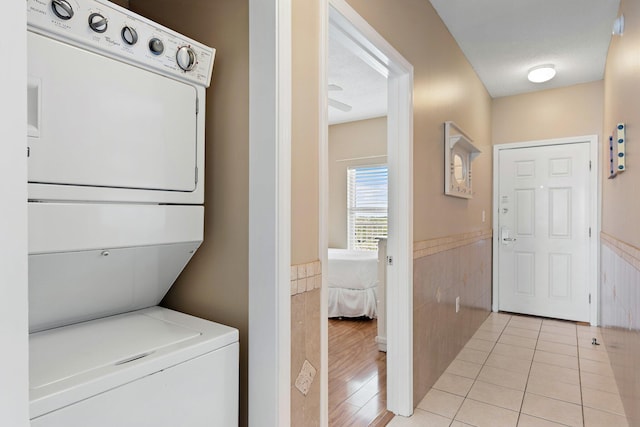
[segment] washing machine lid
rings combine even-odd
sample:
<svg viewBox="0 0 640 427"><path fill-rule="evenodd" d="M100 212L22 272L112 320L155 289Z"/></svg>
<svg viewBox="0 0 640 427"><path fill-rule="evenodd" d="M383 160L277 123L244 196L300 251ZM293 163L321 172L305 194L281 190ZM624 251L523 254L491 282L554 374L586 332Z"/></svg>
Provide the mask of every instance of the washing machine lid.
<svg viewBox="0 0 640 427"><path fill-rule="evenodd" d="M29 338L30 350L30 410L32 418L97 394L229 345L238 341L238 331L232 328L160 307L152 307L147 309L31 334Z"/></svg>
<svg viewBox="0 0 640 427"><path fill-rule="evenodd" d="M159 320L141 313L134 313L128 315L102 319L94 322L78 324L49 333L35 333L30 341L31 352L30 383L32 389L40 388L68 378L108 366L117 366L149 356L161 348L181 343L199 336L202 332Z"/></svg>

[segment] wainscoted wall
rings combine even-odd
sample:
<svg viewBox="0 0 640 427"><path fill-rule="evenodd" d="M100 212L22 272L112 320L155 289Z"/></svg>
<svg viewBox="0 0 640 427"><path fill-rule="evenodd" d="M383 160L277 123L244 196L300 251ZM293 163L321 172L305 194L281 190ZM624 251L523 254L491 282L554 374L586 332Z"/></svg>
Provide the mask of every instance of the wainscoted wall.
<svg viewBox="0 0 640 427"><path fill-rule="evenodd" d="M292 75L291 158L291 351L291 381L291 426L320 426L320 371L321 325L320 321L321 281L321 271L319 259L319 151L320 119L319 84L319 55L321 19L319 13L321 9L320 0L292 0L292 13L291 71Z"/></svg>
<svg viewBox="0 0 640 427"><path fill-rule="evenodd" d="M603 336L629 423L632 427L640 425L640 252L640 228L637 221L640 216L640 198L634 197L640 182L640 169L637 161L640 148L640 71L640 2L633 0L621 0L619 14L624 14L626 30L623 37L612 37L605 66L604 87L604 142L616 124L622 122L626 123L629 146L627 157L634 160L625 172L614 179L607 179L608 161L608 144L602 144L602 223L601 248L601 313Z"/></svg>
<svg viewBox="0 0 640 427"><path fill-rule="evenodd" d="M311 427L320 426L320 305L322 277L320 260L309 263L291 266L291 408L291 426L307 426Z"/></svg>
<svg viewBox="0 0 640 427"><path fill-rule="evenodd" d="M491 307L491 282L492 230L484 230L414 243L414 347L413 351L414 369L414 402L420 402L424 396L489 314ZM455 312L455 298L460 296L460 312Z"/></svg>
<svg viewBox="0 0 640 427"><path fill-rule="evenodd" d="M616 379L618 387L630 425L640 425L640 370L638 364L640 349L640 283L640 250L607 234L601 233L601 323L604 328L602 332L603 338Z"/></svg>

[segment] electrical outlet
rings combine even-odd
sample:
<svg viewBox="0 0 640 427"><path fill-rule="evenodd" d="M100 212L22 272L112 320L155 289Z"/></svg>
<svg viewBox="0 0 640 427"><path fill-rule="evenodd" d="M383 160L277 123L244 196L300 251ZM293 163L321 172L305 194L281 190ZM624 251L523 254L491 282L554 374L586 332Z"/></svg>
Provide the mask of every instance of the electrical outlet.
<svg viewBox="0 0 640 427"><path fill-rule="evenodd" d="M455 304L455 308L457 314L460 310L460 297L456 297Z"/></svg>
<svg viewBox="0 0 640 427"><path fill-rule="evenodd" d="M485 223L486 219L486 214L485 210L482 210L482 223Z"/></svg>

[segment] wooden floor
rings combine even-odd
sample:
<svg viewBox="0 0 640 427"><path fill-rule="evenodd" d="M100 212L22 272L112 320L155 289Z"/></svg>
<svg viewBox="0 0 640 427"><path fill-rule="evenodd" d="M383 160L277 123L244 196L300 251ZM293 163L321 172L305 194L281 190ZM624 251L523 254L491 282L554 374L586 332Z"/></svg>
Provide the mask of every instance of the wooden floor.
<svg viewBox="0 0 640 427"><path fill-rule="evenodd" d="M378 351L375 339L377 332L377 323L375 319L329 319L328 331L329 341L329 423L330 427L355 426L385 425L390 417L386 410L386 353Z"/></svg>

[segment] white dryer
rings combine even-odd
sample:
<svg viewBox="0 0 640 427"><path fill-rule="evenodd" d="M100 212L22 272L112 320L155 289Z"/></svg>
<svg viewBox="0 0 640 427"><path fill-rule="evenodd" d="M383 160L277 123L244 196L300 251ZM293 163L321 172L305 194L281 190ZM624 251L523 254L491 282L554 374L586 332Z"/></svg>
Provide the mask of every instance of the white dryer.
<svg viewBox="0 0 640 427"><path fill-rule="evenodd" d="M238 330L157 306L203 240L204 127L205 89L210 83L215 50L104 0L27 0L28 40L28 121L30 414L33 427L116 426L236 426L238 418Z"/></svg>

